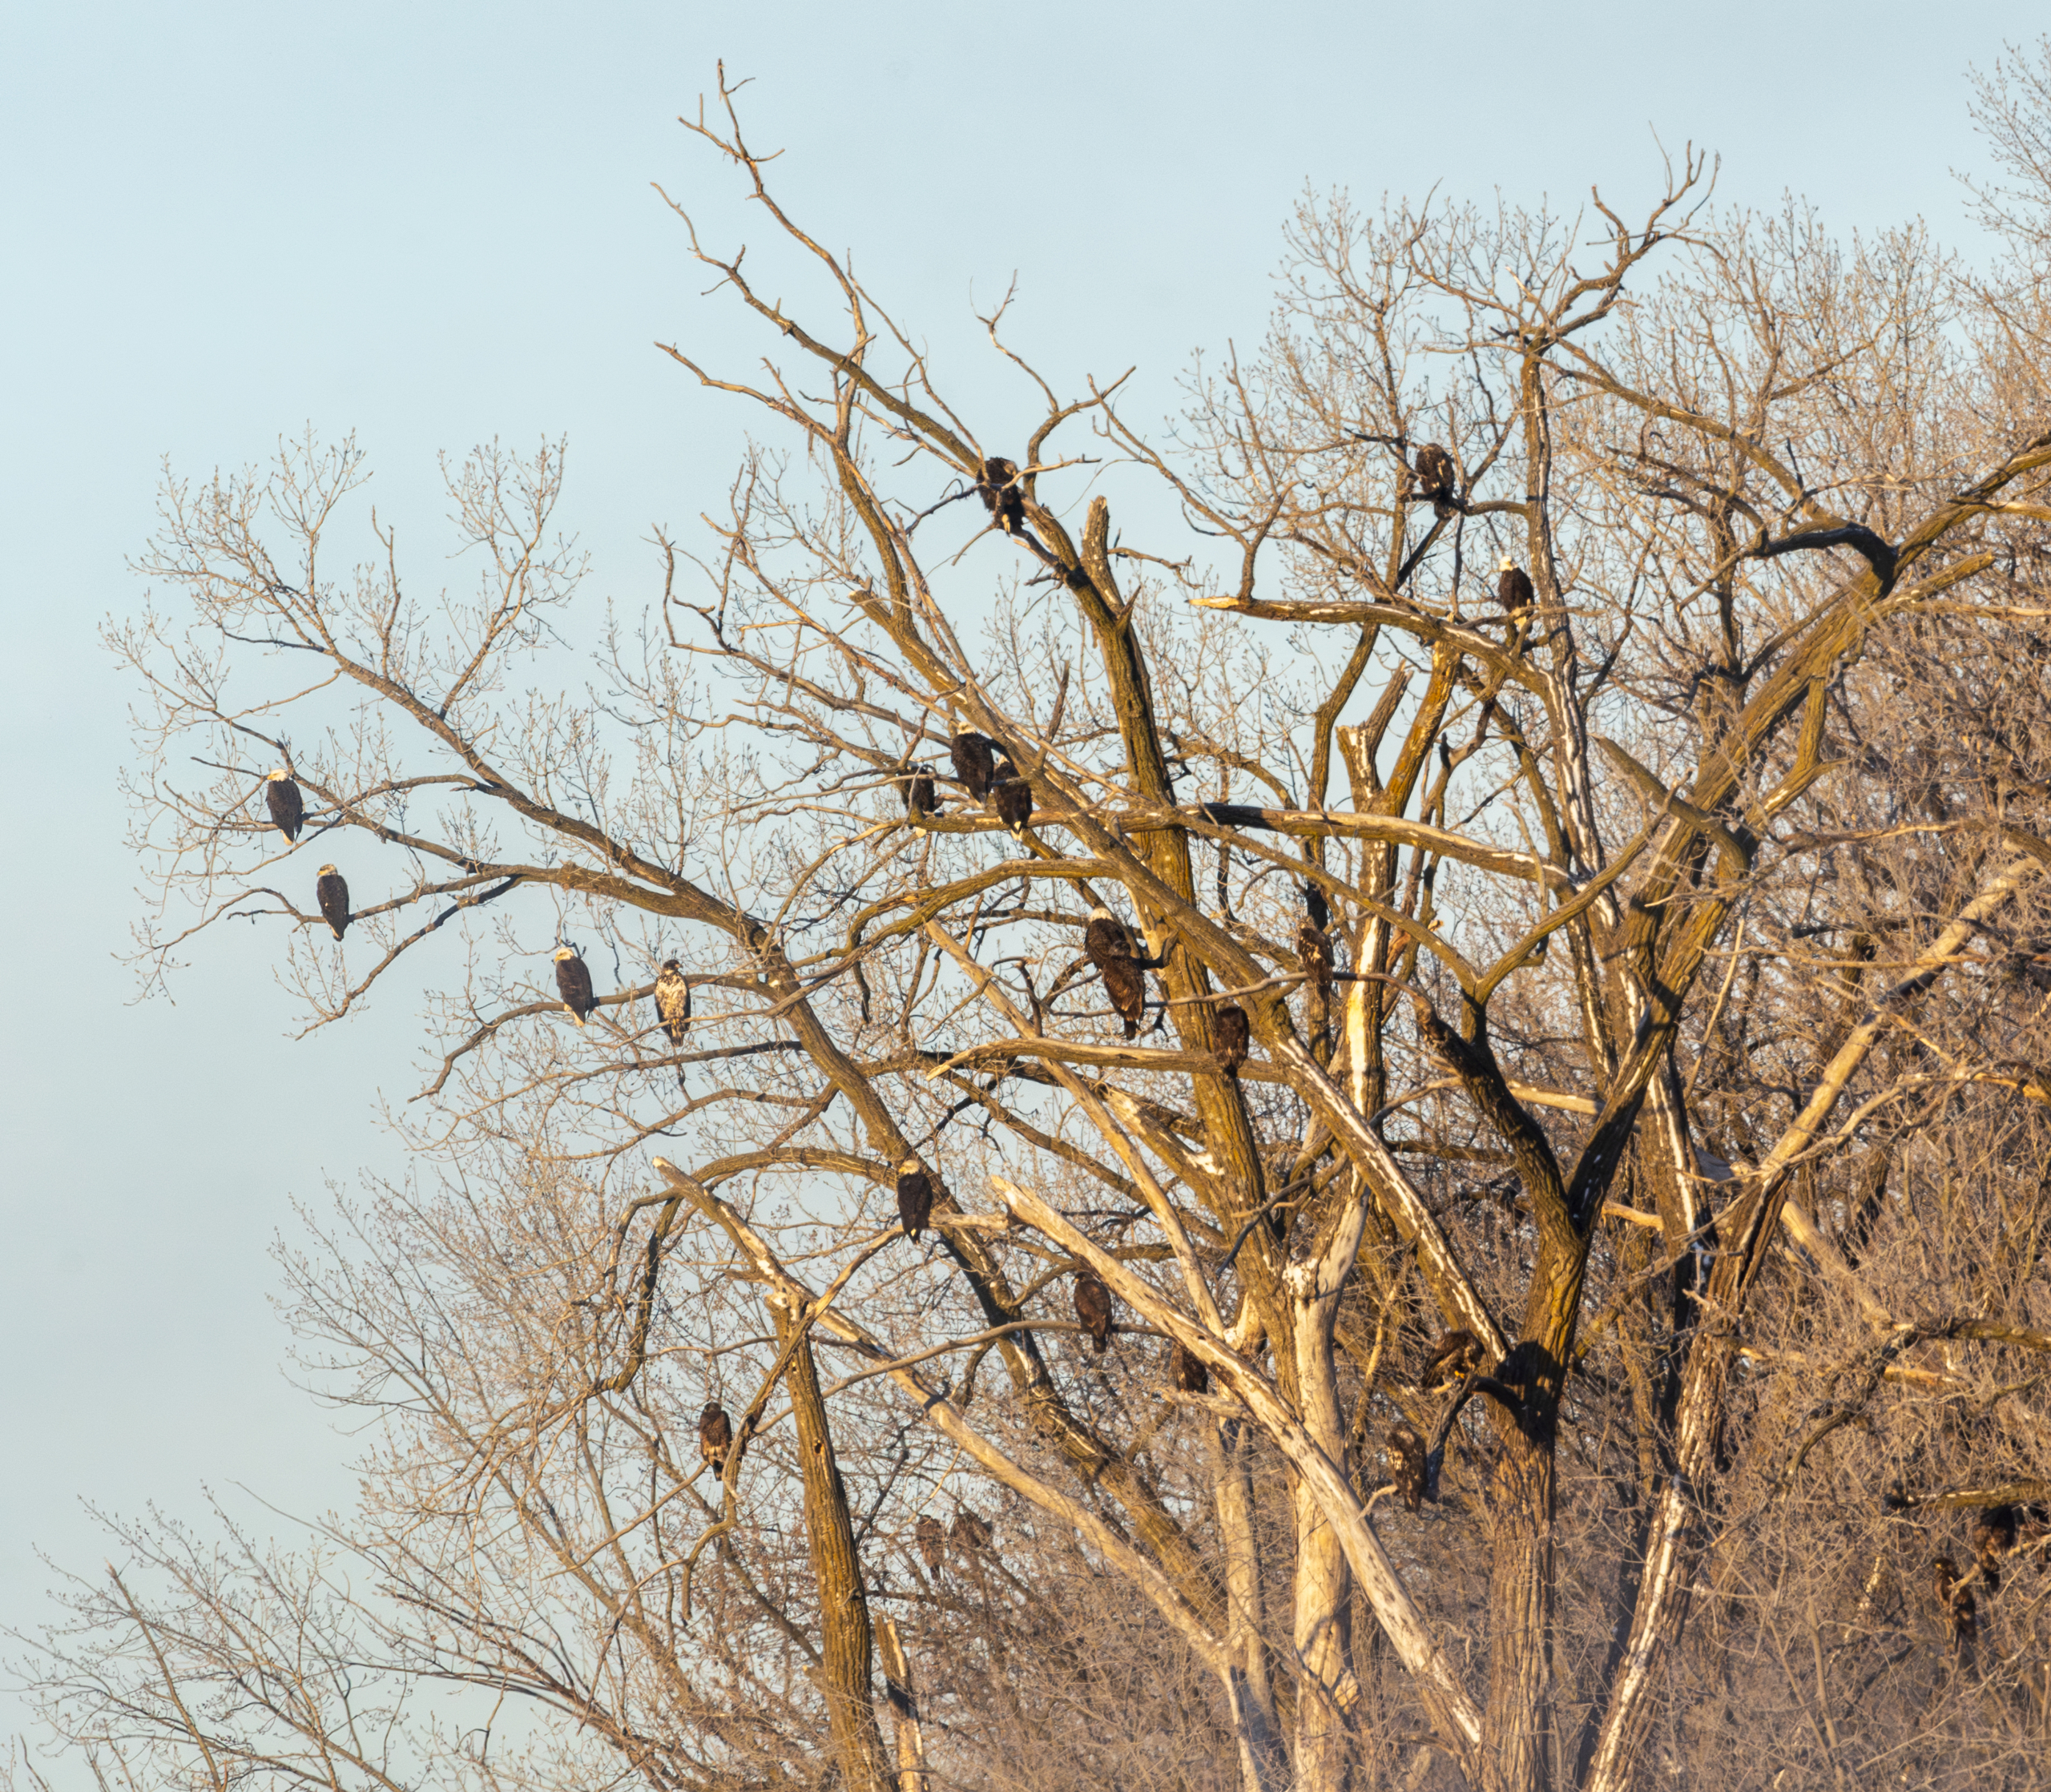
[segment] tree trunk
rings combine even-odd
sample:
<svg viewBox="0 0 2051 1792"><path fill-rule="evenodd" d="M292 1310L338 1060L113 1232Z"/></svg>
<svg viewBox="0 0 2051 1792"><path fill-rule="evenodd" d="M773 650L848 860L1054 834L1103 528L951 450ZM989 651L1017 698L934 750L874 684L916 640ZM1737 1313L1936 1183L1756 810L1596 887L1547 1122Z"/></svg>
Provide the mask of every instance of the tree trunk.
<svg viewBox="0 0 2051 1792"><path fill-rule="evenodd" d="M887 1694L895 1717L898 1792L925 1792L928 1782L921 1721L909 1661L893 1620L885 1617L876 1628L886 1677Z"/></svg>
<svg viewBox="0 0 2051 1792"><path fill-rule="evenodd" d="M1253 1525L1253 1497L1244 1426L1235 1420L1220 1420L1215 1428L1217 1451L1217 1509L1227 1561L1229 1655L1226 1689L1247 1792L1269 1792L1288 1786L1290 1776L1267 1661L1260 1556Z"/></svg>
<svg viewBox="0 0 2051 1792"><path fill-rule="evenodd" d="M851 1792L892 1792L892 1778L872 1696L872 1633L845 1492L837 1466L808 1338L800 1338L785 1372L800 1442L807 1544L820 1602L822 1646L818 1683L828 1703L831 1736L844 1782ZM788 1345L799 1321L780 1304L774 1308L780 1344Z"/></svg>

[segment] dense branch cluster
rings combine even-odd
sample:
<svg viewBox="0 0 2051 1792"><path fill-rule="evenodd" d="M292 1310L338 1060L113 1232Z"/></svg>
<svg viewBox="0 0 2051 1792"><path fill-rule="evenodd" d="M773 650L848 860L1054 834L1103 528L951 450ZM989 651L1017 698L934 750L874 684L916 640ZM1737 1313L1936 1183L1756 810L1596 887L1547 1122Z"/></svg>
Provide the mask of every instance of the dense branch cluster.
<svg viewBox="0 0 2051 1792"><path fill-rule="evenodd" d="M128 1577L85 1583L34 1669L50 1719L107 1776L336 1785L1010 1786L1621 1787L1711 1771L1718 1786L2036 1784L2051 1732L2051 1447L2042 1393L2051 1198L2051 405L2046 395L2041 68L1985 90L2014 260L1970 276L1912 230L1847 251L1805 215L1719 216L1692 159L1639 214L1305 205L1266 344L1191 377L1183 417L1157 441L1121 410L1119 381L1058 393L983 320L1038 409L1014 440L958 413L913 332L780 206L727 95L692 128L768 221L778 282L678 211L696 256L766 332L751 375L667 352L764 431L702 539L661 542L660 602L585 653L576 554L555 535L563 458L480 453L451 481L476 593L421 598L388 532L362 554L360 451L304 442L263 473L167 488L151 609L112 638L150 694L133 795L160 899L139 945L152 980L227 917L266 920L308 1025L342 1021L391 973L428 989L432 1042L401 1127L427 1169L344 1211L286 1263L308 1366L375 1420L361 1511L303 1555L152 1520L119 1529Z"/></svg>

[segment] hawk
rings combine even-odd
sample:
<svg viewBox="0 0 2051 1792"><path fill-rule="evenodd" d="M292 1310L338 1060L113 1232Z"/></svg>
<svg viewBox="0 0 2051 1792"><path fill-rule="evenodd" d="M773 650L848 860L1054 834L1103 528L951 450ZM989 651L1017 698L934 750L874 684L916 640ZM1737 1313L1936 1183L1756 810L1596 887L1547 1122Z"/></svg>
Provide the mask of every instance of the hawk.
<svg viewBox="0 0 2051 1792"><path fill-rule="evenodd" d="M672 958L663 961L655 985L653 998L659 1022L672 1046L681 1050L689 1030L691 1017L691 987L677 959ZM683 1066L679 1065L678 1077L680 1087L684 1082Z"/></svg>

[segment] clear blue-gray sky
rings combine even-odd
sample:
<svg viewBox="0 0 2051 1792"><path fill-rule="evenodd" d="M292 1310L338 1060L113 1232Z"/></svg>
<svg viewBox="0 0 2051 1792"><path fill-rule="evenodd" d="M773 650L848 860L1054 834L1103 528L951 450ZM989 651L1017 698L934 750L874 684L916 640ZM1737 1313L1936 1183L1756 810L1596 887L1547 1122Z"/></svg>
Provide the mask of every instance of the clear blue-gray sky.
<svg viewBox="0 0 2051 1792"><path fill-rule="evenodd" d="M1654 139L1720 151L1726 200L1763 207L1795 190L1845 232L1924 216L1943 237L1969 243L1956 169L1978 167L1965 71L1999 54L1998 22L1934 30L1928 2L1738 0L1710 15L1678 8L1277 0L1263 9L1207 3L643 5L110 3L11 7L0 58L0 542L10 679L0 719L7 1005L0 1222L0 1628L34 1621L48 1578L32 1547L91 1572L99 1555L80 1501L199 1513L203 1487L245 1486L297 1511L349 1498L345 1443L284 1379L267 1247L327 1180L393 1163L373 1106L409 1092L414 1016L390 999L345 1030L296 1045L258 938L210 941L167 1002L134 1007L120 952L138 907L117 788L130 695L95 640L97 624L144 595L123 565L149 532L159 457L197 474L260 458L282 431L356 429L373 456L381 511L425 542L440 517L435 451L564 431L572 444L565 517L594 557L587 600L645 601L651 523L686 528L722 493L744 419L658 355L656 339L698 343L739 365L749 343L691 268L651 181L703 207L725 243L744 232L732 180L674 122L712 83L715 59L750 76L752 138L784 149L781 191L921 333L969 362L977 305L1020 276L1012 336L1064 376L1139 367L1132 416L1164 413L1192 348L1259 337L1284 219L1304 187L1571 200L1594 181L1637 210L1659 175Z"/></svg>

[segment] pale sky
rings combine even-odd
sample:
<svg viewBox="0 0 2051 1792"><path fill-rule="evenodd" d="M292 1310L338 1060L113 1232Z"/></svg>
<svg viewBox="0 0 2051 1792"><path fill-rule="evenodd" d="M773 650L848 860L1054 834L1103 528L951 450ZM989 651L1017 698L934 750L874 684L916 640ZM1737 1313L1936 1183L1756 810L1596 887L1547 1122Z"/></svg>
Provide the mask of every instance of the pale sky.
<svg viewBox="0 0 2051 1792"><path fill-rule="evenodd" d="M409 1094L417 1021L403 999L299 1044L260 933L206 941L167 1001L135 1006L121 952L139 910L115 775L130 753L125 685L95 638L101 618L139 607L144 587L124 569L149 532L159 459L195 475L260 459L283 432L358 433L377 469L379 512L425 543L441 514L435 453L564 432L571 442L564 517L594 557L585 602L638 610L656 586L644 537L717 506L746 421L651 346L673 339L741 365L760 348L691 267L651 180L703 211L723 244L748 232L733 181L675 122L727 66L755 78L747 117L790 203L997 408L1030 403L977 356L973 313L1018 276L1011 336L1060 378L1138 368L1128 416L1164 414L1191 351L1260 336L1283 222L1304 187L1573 203L1594 183L1636 211L1659 179L1657 141L1720 151L1723 201L1768 207L1793 189L1848 233L1924 216L1940 237L1972 248L1955 170L1985 167L1967 116L1967 68L2000 54L1997 23L1932 32L1928 4L1731 4L1715 15L1654 7L1182 3L644 5L43 5L15 4L1 39L0 583L12 674L0 715L8 1001L0 1219L0 1629L34 1622L50 1578L34 1549L91 1573L103 1553L80 1503L199 1516L206 1486L255 1511L237 1485L296 1512L349 1501L348 1443L285 1379L268 1246L334 1182L397 1165L375 1105Z"/></svg>

